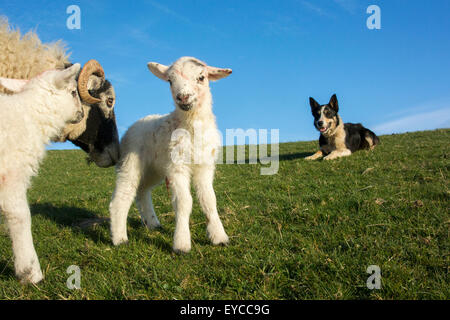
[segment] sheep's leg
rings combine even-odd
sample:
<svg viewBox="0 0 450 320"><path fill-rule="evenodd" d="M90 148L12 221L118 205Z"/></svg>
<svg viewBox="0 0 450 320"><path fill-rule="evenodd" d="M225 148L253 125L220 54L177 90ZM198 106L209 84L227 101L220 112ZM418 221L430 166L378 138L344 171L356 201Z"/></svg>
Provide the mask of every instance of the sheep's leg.
<svg viewBox="0 0 450 320"><path fill-rule="evenodd" d="M224 229L217 210L216 199L215 193L213 187L214 171L214 167L204 167L197 169L193 176L195 189L202 209L206 216L208 222L207 229L208 237L214 245L227 244L229 239Z"/></svg>
<svg viewBox="0 0 450 320"><path fill-rule="evenodd" d="M145 188L139 188L138 193L137 191L136 201L142 220L149 230L153 230L153 229L161 227L160 223L156 215L152 202L151 187Z"/></svg>
<svg viewBox="0 0 450 320"><path fill-rule="evenodd" d="M36 283L42 280L43 276L33 242L31 230L31 216L26 197L26 190L23 190L17 193L12 193L5 198L2 194L3 204L0 209L4 213L12 242L12 247L15 260L14 262L16 275L24 283Z"/></svg>
<svg viewBox="0 0 450 320"><path fill-rule="evenodd" d="M112 241L114 245L119 245L128 242L127 231L127 218L130 207L136 195L136 191L139 184L141 171L139 167L137 159L130 158L125 161L123 161L119 170L116 185L109 208L111 221L111 231Z"/></svg>
<svg viewBox="0 0 450 320"><path fill-rule="evenodd" d="M186 253L190 251L191 247L191 240L189 226L189 219L192 208L192 197L190 193L190 180L188 175L180 174L176 174L168 177L170 183L170 187L172 191L172 201L175 212L176 226L174 235L173 250L176 252Z"/></svg>

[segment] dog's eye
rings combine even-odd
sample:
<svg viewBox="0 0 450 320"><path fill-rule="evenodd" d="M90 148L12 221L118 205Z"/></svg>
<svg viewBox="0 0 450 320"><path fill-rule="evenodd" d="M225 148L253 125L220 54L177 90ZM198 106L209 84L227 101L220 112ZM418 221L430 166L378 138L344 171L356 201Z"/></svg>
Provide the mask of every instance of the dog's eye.
<svg viewBox="0 0 450 320"><path fill-rule="evenodd" d="M205 78L203 75L199 77L198 80L199 82L203 82Z"/></svg>
<svg viewBox="0 0 450 320"><path fill-rule="evenodd" d="M114 99L112 98L108 98L106 103L108 107L112 107L114 104Z"/></svg>

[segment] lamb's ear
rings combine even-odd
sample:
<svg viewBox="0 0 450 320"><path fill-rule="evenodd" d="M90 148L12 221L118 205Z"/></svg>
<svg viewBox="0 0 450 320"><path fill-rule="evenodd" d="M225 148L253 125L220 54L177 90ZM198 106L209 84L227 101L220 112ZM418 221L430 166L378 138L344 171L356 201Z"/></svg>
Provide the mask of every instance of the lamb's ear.
<svg viewBox="0 0 450 320"><path fill-rule="evenodd" d="M232 73L232 70L230 69L217 68L215 67L207 66L208 75L208 79L211 81L216 81L220 79L224 78L228 76Z"/></svg>
<svg viewBox="0 0 450 320"><path fill-rule="evenodd" d="M67 86L71 81L75 80L76 76L80 73L81 66L78 62L70 67L64 70L62 70L57 73L54 78L54 84L55 84L57 88L63 88Z"/></svg>
<svg viewBox="0 0 450 320"><path fill-rule="evenodd" d="M149 62L147 65L150 71L156 76L161 79L165 81L168 81L167 71L169 68L170 67L157 63L153 62Z"/></svg>
<svg viewBox="0 0 450 320"><path fill-rule="evenodd" d="M311 110L313 110L320 107L321 106L314 98L310 97L309 99L311 108Z"/></svg>
<svg viewBox="0 0 450 320"><path fill-rule="evenodd" d="M20 92L29 80L19 79L12 79L0 77L0 87L3 87L7 89L7 90L15 93Z"/></svg>
<svg viewBox="0 0 450 320"><path fill-rule="evenodd" d="M329 104L332 109L336 112L338 112L339 109L338 102L336 95L337 94L333 94L333 95L330 99Z"/></svg>

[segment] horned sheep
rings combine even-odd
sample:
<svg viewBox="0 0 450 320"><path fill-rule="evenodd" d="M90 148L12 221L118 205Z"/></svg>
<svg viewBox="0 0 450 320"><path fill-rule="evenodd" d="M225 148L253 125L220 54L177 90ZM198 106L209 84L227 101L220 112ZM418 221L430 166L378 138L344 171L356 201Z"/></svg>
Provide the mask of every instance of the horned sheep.
<svg viewBox="0 0 450 320"><path fill-rule="evenodd" d="M193 57L182 57L169 67L158 63L149 63L148 67L154 75L170 84L172 96L176 106L175 110L167 115L150 115L138 121L129 128L122 139L120 149L121 157L117 166L117 180L110 207L112 241L116 246L128 241L126 222L129 209L135 197L143 221L149 229L159 227L160 223L155 213L151 196L152 188L166 180L172 194L172 203L174 207L176 223L173 244L174 252L188 252L191 248L189 221L193 203L190 188L192 178L201 207L207 218L207 233L212 243L216 245L228 243L229 239L224 229L217 210L215 193L213 187L215 164L221 142L212 108L212 97L209 86L209 81L214 81L231 75L231 69L224 69L208 66L203 62Z"/></svg>

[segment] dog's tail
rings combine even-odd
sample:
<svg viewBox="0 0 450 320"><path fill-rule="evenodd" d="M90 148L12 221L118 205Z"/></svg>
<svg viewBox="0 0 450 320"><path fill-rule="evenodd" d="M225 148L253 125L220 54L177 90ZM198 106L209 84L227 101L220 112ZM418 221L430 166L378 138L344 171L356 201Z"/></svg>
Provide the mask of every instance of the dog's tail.
<svg viewBox="0 0 450 320"><path fill-rule="evenodd" d="M368 144L369 149L373 149L376 145L380 144L380 140L378 136L373 132L370 130L366 128L365 129L365 138Z"/></svg>

